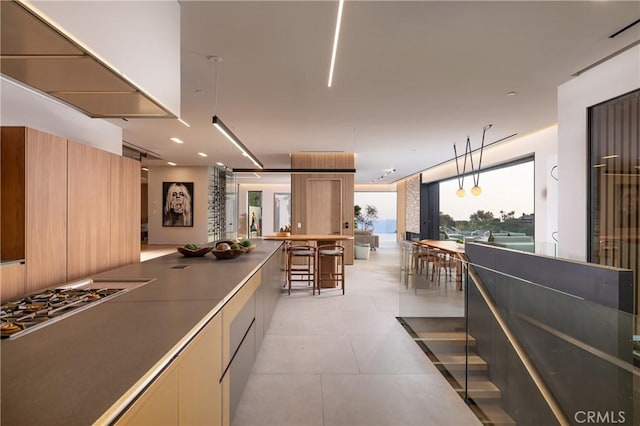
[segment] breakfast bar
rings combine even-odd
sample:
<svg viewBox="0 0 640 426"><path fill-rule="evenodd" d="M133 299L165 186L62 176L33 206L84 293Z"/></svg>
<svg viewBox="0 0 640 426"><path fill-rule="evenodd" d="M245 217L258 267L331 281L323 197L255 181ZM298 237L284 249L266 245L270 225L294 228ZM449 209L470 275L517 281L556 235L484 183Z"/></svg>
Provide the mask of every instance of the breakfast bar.
<svg viewBox="0 0 640 426"><path fill-rule="evenodd" d="M335 245L341 241L353 240L355 238L349 235L333 234L304 234L282 235L275 234L262 237L266 240L270 240L296 242L313 242L318 246L325 245L330 246ZM336 273L336 265L335 260L329 261L325 260L319 263L319 272L320 276L329 276ZM331 285L323 285L323 287L335 287L335 284Z"/></svg>

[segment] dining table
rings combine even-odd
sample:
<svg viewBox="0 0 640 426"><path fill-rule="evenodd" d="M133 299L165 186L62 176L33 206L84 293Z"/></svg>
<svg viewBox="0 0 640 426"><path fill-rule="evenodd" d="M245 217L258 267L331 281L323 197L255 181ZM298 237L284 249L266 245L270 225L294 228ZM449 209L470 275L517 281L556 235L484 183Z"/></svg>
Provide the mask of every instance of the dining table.
<svg viewBox="0 0 640 426"><path fill-rule="evenodd" d="M342 241L352 240L355 238L351 235L335 234L291 234L277 233L263 236L263 239L268 240L276 240L292 242L313 242L316 246L327 245L335 245ZM335 259L329 258L331 259L323 259L318 266L320 276L324 276L336 273L337 264ZM327 281L323 283L322 288L333 288L337 286L337 284L333 282Z"/></svg>
<svg viewBox="0 0 640 426"><path fill-rule="evenodd" d="M418 244L431 248L435 248L452 256L458 264L456 268L456 285L457 290L462 290L462 263L467 262L467 257L466 259L464 244L460 244L454 241L448 240L436 240L424 239L418 241Z"/></svg>

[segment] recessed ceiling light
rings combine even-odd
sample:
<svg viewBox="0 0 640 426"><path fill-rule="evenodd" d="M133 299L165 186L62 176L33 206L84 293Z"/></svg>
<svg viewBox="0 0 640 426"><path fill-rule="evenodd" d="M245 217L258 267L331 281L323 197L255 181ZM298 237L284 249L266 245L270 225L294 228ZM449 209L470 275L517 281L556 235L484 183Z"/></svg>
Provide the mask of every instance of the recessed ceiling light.
<svg viewBox="0 0 640 426"><path fill-rule="evenodd" d="M602 159L611 159L619 157L620 156L616 154L612 154L612 155L603 156Z"/></svg>
<svg viewBox="0 0 640 426"><path fill-rule="evenodd" d="M174 142L179 144L183 144L185 142L180 139L176 137L171 137L170 140Z"/></svg>
<svg viewBox="0 0 640 426"><path fill-rule="evenodd" d="M146 167L142 167L142 170L144 171L148 171L150 170Z"/></svg>
<svg viewBox="0 0 640 426"><path fill-rule="evenodd" d="M597 164L592 167L596 168L606 167L606 164Z"/></svg>
<svg viewBox="0 0 640 426"><path fill-rule="evenodd" d="M509 93L508 91L506 95L508 96L512 96L516 95L517 92L513 91L510 91Z"/></svg>
<svg viewBox="0 0 640 426"><path fill-rule="evenodd" d="M187 127L191 127L190 126L187 122L180 118L178 118L178 121L182 124Z"/></svg>
<svg viewBox="0 0 640 426"><path fill-rule="evenodd" d="M167 164L172 166L176 166L177 164L173 162L167 162Z"/></svg>
<svg viewBox="0 0 640 426"><path fill-rule="evenodd" d="M222 167L226 166L224 164L220 162L216 162L216 166L217 165L221 167Z"/></svg>
<svg viewBox="0 0 640 426"><path fill-rule="evenodd" d="M207 154L202 152L198 152L198 155L202 157L207 157Z"/></svg>

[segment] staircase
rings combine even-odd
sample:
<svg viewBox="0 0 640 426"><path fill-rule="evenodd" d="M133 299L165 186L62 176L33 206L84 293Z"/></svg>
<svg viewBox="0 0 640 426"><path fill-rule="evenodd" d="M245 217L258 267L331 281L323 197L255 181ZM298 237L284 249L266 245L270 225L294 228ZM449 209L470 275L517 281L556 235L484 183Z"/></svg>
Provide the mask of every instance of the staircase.
<svg viewBox="0 0 640 426"><path fill-rule="evenodd" d="M477 354L476 341L471 335L468 339L468 370L464 372L467 367L465 349L467 345L467 337L464 331L464 318L402 318L401 323L421 348L461 397L465 397L465 381L467 389L468 403L473 412L484 425L516 425L515 421L502 407L502 392L490 379L489 365Z"/></svg>

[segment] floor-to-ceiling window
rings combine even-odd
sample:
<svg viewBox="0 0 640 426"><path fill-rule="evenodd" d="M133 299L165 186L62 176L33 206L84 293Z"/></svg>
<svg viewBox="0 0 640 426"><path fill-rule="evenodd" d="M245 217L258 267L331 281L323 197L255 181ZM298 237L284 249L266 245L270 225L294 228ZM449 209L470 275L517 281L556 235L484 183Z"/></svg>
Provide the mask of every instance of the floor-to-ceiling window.
<svg viewBox="0 0 640 426"><path fill-rule="evenodd" d="M439 227L441 239L462 239L466 237L487 238L491 237L497 245L528 251L534 251L534 160L530 159L480 172L476 179L482 191L479 195L470 194L474 179L468 174L464 179L465 196L457 196L461 180L454 178L439 182Z"/></svg>
<svg viewBox="0 0 640 426"><path fill-rule="evenodd" d="M638 286L638 275L640 268L640 90L638 90L594 106L589 109L589 235L588 260L599 264L631 269L635 271L636 294Z"/></svg>

